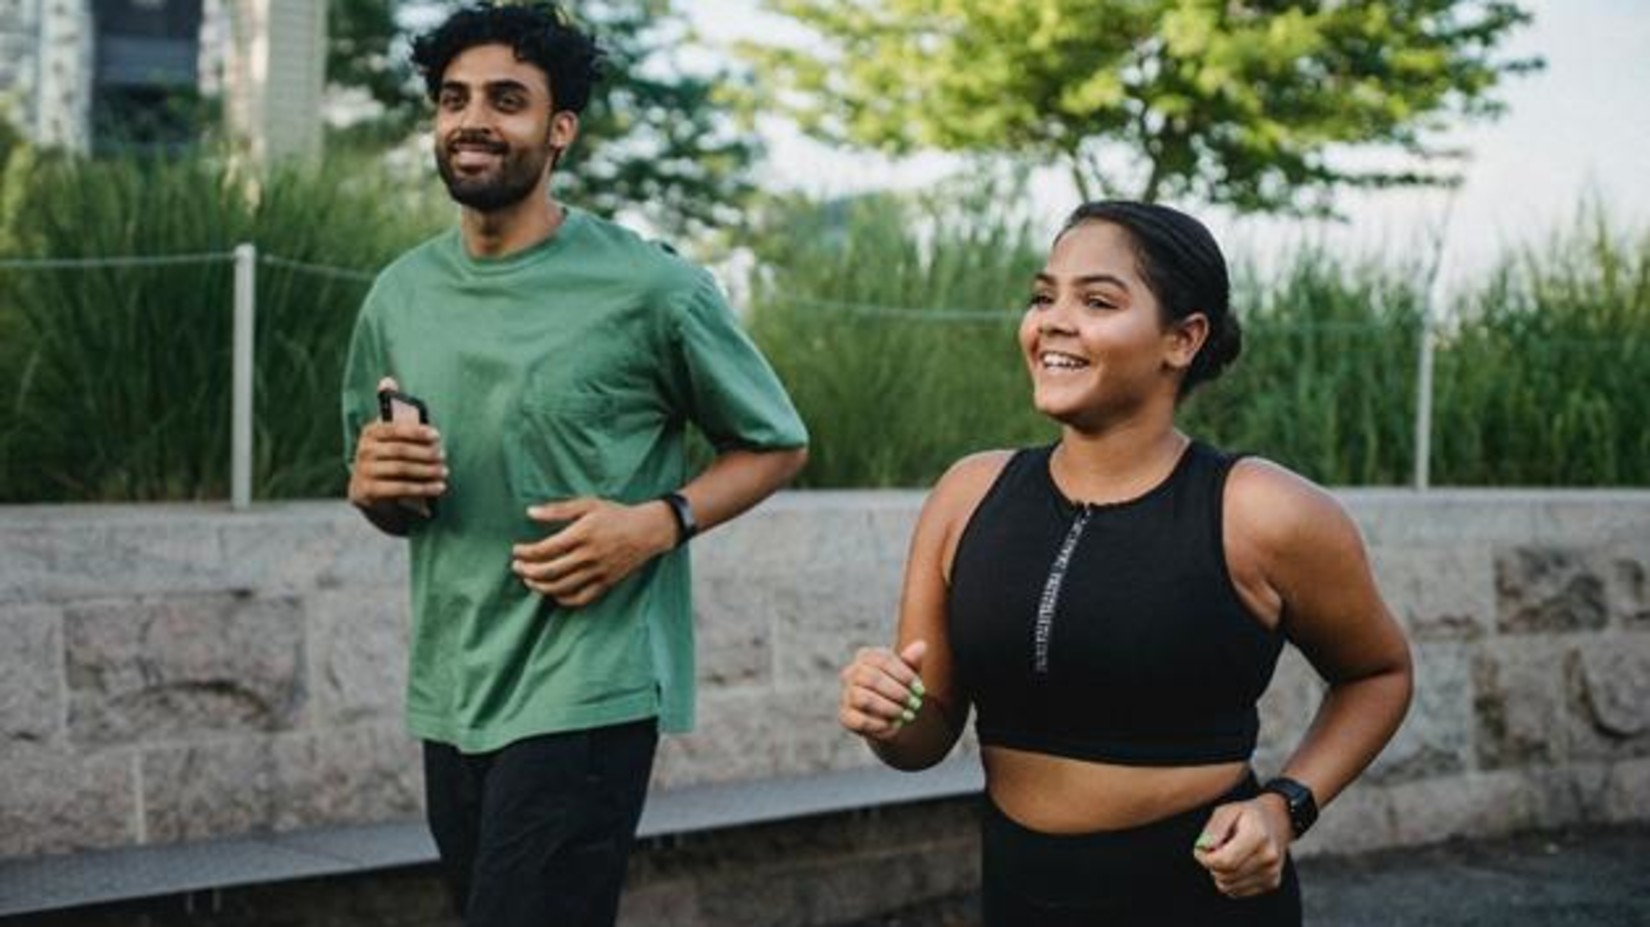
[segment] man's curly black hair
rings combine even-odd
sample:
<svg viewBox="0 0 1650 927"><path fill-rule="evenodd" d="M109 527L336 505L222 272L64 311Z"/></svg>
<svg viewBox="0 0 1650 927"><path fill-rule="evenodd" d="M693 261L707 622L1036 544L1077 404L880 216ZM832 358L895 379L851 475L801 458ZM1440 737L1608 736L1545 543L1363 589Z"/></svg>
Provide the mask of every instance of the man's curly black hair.
<svg viewBox="0 0 1650 927"><path fill-rule="evenodd" d="M425 81L427 96L437 101L446 69L454 57L476 46L499 44L512 48L517 60L537 66L547 75L555 110L582 113L588 103L593 84L602 77L605 54L592 37L579 30L557 4L540 2L500 6L487 1L461 8L437 28L413 40L411 60Z"/></svg>

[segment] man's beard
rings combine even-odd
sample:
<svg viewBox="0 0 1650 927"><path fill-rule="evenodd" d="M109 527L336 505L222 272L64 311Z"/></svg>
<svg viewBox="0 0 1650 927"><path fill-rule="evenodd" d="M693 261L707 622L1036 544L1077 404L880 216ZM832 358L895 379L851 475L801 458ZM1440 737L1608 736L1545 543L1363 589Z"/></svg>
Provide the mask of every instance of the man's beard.
<svg viewBox="0 0 1650 927"><path fill-rule="evenodd" d="M543 175L551 154L548 148L529 148L513 149L503 143L480 139L459 137L436 145L435 150L438 171L452 199L462 205L483 213L495 212L518 204L532 192ZM451 163L451 144L460 141L489 144L502 155L497 169L480 175L468 176L457 173Z"/></svg>

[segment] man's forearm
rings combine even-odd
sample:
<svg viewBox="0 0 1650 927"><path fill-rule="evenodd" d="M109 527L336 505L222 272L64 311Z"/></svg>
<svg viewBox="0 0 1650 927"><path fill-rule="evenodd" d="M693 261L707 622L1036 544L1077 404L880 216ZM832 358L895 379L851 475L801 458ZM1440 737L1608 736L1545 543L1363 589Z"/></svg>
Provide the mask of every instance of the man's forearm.
<svg viewBox="0 0 1650 927"><path fill-rule="evenodd" d="M806 463L808 450L801 448L766 451L736 450L724 452L704 471L685 486L681 491L688 499L701 531L707 530L744 512L790 482Z"/></svg>

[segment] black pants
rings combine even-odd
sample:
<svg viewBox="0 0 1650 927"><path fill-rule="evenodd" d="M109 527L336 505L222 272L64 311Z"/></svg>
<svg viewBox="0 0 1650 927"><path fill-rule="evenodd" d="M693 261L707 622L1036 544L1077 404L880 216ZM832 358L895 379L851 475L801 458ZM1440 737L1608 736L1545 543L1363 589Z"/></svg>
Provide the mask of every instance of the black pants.
<svg viewBox="0 0 1650 927"><path fill-rule="evenodd" d="M1299 927L1302 918L1299 888L1292 861L1286 861L1282 885L1274 893L1234 900L1216 890L1210 875L1193 857L1193 846L1215 805L1259 794L1252 776L1214 803L1136 828L1059 836L1031 830L1006 817L987 797L982 818L983 908L987 927L1224 927Z"/></svg>
<svg viewBox="0 0 1650 927"><path fill-rule="evenodd" d="M610 926L614 923L628 857L642 808L658 738L656 721L650 719L623 725L527 738L490 753L466 755L445 744L425 742L424 757L428 820L454 899L465 922L476 927Z"/></svg>

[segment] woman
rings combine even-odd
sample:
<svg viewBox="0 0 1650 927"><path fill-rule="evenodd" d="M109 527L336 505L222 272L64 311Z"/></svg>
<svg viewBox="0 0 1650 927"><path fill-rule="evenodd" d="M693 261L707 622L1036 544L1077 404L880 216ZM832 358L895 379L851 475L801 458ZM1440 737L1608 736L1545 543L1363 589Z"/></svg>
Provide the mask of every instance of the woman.
<svg viewBox="0 0 1650 927"><path fill-rule="evenodd" d="M910 550L895 648L864 648L844 671L839 719L894 768L919 769L940 761L958 739L970 706L974 707L988 796L982 825L984 913L991 927L1066 924L1298 924L1302 914L1288 846L1379 752L1404 717L1412 687L1408 646L1375 587L1358 531L1333 498L1305 479L1264 459L1231 457L1190 439L1174 427L1177 403L1191 388L1218 375L1241 350L1224 258L1209 231L1188 215L1152 204L1109 201L1086 204L1071 215L1036 280L1018 335L1039 411L1061 424L1060 440L1050 447L980 453L956 463L934 488L921 513ZM1259 785L1248 765L1258 730L1257 706L1285 639L1299 648L1330 686L1314 722L1276 780Z"/></svg>

